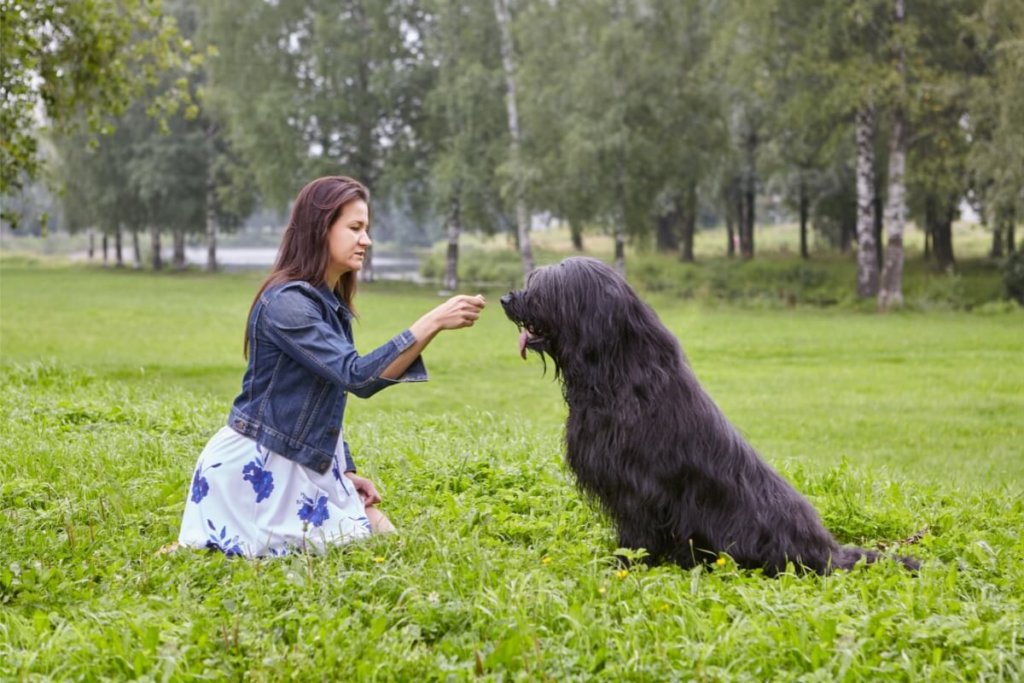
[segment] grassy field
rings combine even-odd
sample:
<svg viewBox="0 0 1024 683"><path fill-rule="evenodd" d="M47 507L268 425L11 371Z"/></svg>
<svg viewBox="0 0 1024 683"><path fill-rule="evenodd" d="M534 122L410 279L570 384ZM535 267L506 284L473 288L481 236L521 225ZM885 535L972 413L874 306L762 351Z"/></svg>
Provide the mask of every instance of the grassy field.
<svg viewBox="0 0 1024 683"><path fill-rule="evenodd" d="M515 328L501 315L497 290L477 327L437 338L425 356L433 381L350 403L345 430L362 471L376 480L401 534L333 550L325 556L254 562L201 553L157 553L175 537L195 459L208 437L223 423L244 369L240 346L245 314L259 278L252 275L159 274L50 266L8 258L0 266L0 680L74 679L417 680L1018 680L1024 676L1024 542L1024 313L906 312L882 316L863 311L798 307L782 310L697 305L657 291L648 298L682 343L697 374L731 419L773 465L810 498L840 541L867 545L890 544L928 529L908 552L925 560L917 577L887 563L825 578L790 574L772 580L725 563L707 569L621 567L608 522L580 497L561 463L561 391L535 360L518 359ZM361 291L357 344L368 351L439 301L430 291L383 283Z"/></svg>

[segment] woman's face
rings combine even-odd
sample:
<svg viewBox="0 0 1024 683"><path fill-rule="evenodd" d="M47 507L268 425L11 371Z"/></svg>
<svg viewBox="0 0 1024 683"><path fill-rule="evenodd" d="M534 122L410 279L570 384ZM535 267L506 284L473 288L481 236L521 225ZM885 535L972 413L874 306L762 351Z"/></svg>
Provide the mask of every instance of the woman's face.
<svg viewBox="0 0 1024 683"><path fill-rule="evenodd" d="M327 240L328 242L329 258L325 280L332 285L346 272L361 270L368 249L372 243L369 234L369 214L366 202L356 199L344 205L337 219L330 227Z"/></svg>

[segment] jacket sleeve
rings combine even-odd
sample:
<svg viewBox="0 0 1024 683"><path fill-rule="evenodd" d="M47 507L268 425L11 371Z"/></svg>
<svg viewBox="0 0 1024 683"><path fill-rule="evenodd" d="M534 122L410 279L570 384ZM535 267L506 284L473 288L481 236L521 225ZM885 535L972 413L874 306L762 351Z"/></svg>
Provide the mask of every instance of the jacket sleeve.
<svg viewBox="0 0 1024 683"><path fill-rule="evenodd" d="M360 356L350 340L332 328L324 318L323 309L312 295L297 287L286 287L273 294L266 304L258 325L260 330L287 355L309 371L361 397L368 397L385 387L403 381L423 381L427 379L422 358L418 358L398 380L380 378L381 373L404 351L416 342L415 338L409 330L405 330L365 356Z"/></svg>
<svg viewBox="0 0 1024 683"><path fill-rule="evenodd" d="M343 456L345 463L344 472L351 472L355 473L357 470L351 454L351 450L347 441L342 441L343 449Z"/></svg>

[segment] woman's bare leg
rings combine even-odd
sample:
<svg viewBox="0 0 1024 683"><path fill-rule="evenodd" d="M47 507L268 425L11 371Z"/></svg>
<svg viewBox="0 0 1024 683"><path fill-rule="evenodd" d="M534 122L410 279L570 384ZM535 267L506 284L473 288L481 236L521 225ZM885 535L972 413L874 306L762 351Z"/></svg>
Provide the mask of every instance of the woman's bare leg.
<svg viewBox="0 0 1024 683"><path fill-rule="evenodd" d="M370 523L372 532L376 534L394 533L396 529L390 521L379 509L374 506L366 506L365 511Z"/></svg>

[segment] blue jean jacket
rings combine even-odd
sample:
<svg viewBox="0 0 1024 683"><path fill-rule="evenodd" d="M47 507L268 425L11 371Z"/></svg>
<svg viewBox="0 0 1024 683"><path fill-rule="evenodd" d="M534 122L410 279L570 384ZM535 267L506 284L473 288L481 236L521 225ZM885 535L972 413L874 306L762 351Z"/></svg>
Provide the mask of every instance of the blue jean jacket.
<svg viewBox="0 0 1024 683"><path fill-rule="evenodd" d="M381 373L405 350L415 343L415 337L407 329L365 356L360 356L354 347L351 322L352 314L326 285L316 286L304 281L290 281L269 287L262 293L253 308L248 323L249 357L241 392L235 400L227 423L236 431L255 440L259 445L320 473L325 473L331 466L338 442L348 392L365 399L389 385L404 381L423 381L428 378L422 357L418 357L398 380L380 378ZM355 470L348 444L343 442L347 472Z"/></svg>

